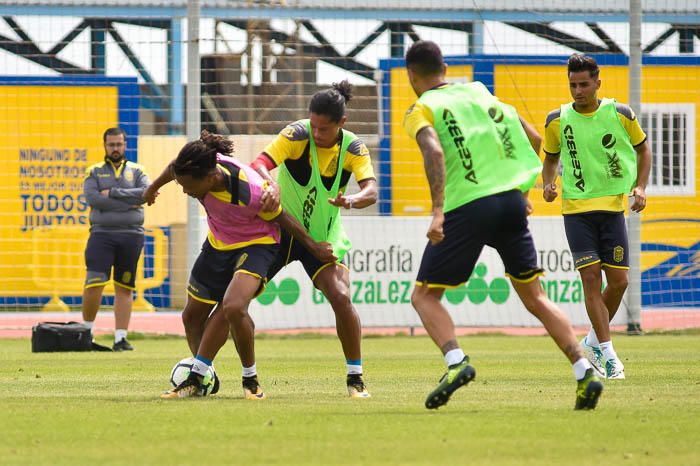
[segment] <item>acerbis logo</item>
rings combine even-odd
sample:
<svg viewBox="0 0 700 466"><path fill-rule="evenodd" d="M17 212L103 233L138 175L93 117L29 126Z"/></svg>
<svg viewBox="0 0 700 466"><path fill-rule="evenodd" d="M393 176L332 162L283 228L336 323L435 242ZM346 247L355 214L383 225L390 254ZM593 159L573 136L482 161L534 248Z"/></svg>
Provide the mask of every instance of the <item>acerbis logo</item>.
<svg viewBox="0 0 700 466"><path fill-rule="evenodd" d="M489 283L484 278L488 271L487 266L480 262L465 285L452 289L447 289L445 293L446 300L452 304L459 304L463 302L466 296L472 304L481 304L489 297L494 304L502 304L506 302L510 293L510 284L505 278L501 277L495 278Z"/></svg>
<svg viewBox="0 0 700 466"><path fill-rule="evenodd" d="M303 205L303 210L302 215L304 227L308 230L310 225L310 219L313 214L315 206L317 195L317 189L315 186L311 188Z"/></svg>
<svg viewBox="0 0 700 466"><path fill-rule="evenodd" d="M575 185L581 192L585 192L585 182L579 159L577 156L578 152L574 136L572 125L566 125L563 130L563 132L566 142L566 146L569 152L572 168L572 174L576 180ZM565 144L563 140L561 144Z"/></svg>
<svg viewBox="0 0 700 466"><path fill-rule="evenodd" d="M274 282L269 282L266 287L263 293L257 297L258 302L264 305L271 305L274 301L278 297L281 303L287 305L292 305L296 303L300 296L300 287L298 282L291 278L285 278L277 284Z"/></svg>

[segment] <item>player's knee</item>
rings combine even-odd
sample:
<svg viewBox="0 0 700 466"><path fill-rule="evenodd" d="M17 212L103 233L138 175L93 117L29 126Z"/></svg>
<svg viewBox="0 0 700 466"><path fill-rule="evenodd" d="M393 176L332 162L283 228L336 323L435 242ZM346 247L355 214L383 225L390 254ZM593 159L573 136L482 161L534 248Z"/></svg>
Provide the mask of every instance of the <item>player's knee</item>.
<svg viewBox="0 0 700 466"><path fill-rule="evenodd" d="M580 270L582 284L584 288L587 292L596 291L600 292L601 286L602 284L600 275L597 271L592 269L588 270L585 268Z"/></svg>
<svg viewBox="0 0 700 466"><path fill-rule="evenodd" d="M616 291L620 291L624 292L627 289L629 281L627 275L625 274L618 277L610 277L606 286Z"/></svg>
<svg viewBox="0 0 700 466"><path fill-rule="evenodd" d="M239 319L247 314L247 304L244 300L233 297L225 300L222 304L222 309L224 313L229 321Z"/></svg>
<svg viewBox="0 0 700 466"><path fill-rule="evenodd" d="M194 312L190 309L185 308L181 316L183 324L185 328L191 328L200 324L202 319L198 313Z"/></svg>
<svg viewBox="0 0 700 466"><path fill-rule="evenodd" d="M419 310L426 301L426 300L430 299L430 291L427 287L421 286L416 286L413 291L411 297L411 302L414 308Z"/></svg>
<svg viewBox="0 0 700 466"><path fill-rule="evenodd" d="M352 309L352 303L349 291L340 289L334 289L326 292L326 297L331 305L333 309L336 313L341 312L347 311Z"/></svg>

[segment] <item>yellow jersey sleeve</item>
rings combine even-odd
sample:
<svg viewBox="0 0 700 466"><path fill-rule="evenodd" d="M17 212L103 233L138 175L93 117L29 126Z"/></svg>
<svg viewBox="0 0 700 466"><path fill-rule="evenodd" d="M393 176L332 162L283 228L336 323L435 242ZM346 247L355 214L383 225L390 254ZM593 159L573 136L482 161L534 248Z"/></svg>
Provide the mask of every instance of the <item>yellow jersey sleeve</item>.
<svg viewBox="0 0 700 466"><path fill-rule="evenodd" d="M351 144L348 148L343 166L346 171L350 171L355 177L356 181L360 182L369 179L376 179L371 160L369 151L365 143L358 139Z"/></svg>
<svg viewBox="0 0 700 466"><path fill-rule="evenodd" d="M647 137L640 125L633 110L628 106L624 104L616 104L618 116L622 125L626 131L630 139L630 142L634 147L644 142Z"/></svg>
<svg viewBox="0 0 700 466"><path fill-rule="evenodd" d="M425 127L434 125L434 120L432 110L424 104L416 102L408 109L404 117L403 125L406 132L412 139L416 139L418 132Z"/></svg>
<svg viewBox="0 0 700 466"><path fill-rule="evenodd" d="M298 121L287 126L263 149L263 153L267 154L275 163L278 166L288 159L298 159L303 153L308 140L308 135L305 126Z"/></svg>
<svg viewBox="0 0 700 466"><path fill-rule="evenodd" d="M560 130L560 109L556 109L548 114L545 124L545 129L543 149L547 154L558 155L561 149Z"/></svg>

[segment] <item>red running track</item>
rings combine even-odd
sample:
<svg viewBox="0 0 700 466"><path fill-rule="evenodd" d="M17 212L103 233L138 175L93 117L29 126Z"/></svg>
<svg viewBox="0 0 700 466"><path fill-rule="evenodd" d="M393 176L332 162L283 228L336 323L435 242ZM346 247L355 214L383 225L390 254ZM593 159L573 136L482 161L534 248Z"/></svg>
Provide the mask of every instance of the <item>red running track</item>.
<svg viewBox="0 0 700 466"><path fill-rule="evenodd" d="M0 338L30 338L32 326L41 321L82 321L80 312L56 313L32 312L0 312ZM641 325L644 331L695 328L700 327L700 309L657 309L642 311ZM152 334L185 335L179 312L156 312L154 313L133 313L129 330L133 332ZM464 335L482 333L498 333L512 335L545 335L546 331L541 327L459 327L457 331L458 335ZM95 323L95 334L112 333L114 328L113 312L107 311L99 313ZM301 328L297 329L273 330L259 330L258 333L276 334L307 333L335 334L335 328ZM395 335L401 333L407 334L412 332L409 327L363 327L363 334ZM413 328L414 335L426 335L422 327ZM589 331L587 327L575 328L577 334L583 334ZM625 326L613 327L613 331L625 331Z"/></svg>

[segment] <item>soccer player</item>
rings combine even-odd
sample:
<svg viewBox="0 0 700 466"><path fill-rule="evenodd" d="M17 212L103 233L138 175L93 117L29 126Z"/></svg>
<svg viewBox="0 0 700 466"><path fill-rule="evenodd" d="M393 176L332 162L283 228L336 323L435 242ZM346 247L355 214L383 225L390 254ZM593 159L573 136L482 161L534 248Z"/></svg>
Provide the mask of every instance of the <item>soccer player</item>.
<svg viewBox="0 0 700 466"><path fill-rule="evenodd" d="M297 221L278 206L271 212L263 212L261 198L267 184L254 170L231 157L234 144L222 136L203 131L199 140L187 143L177 156L147 190L145 197L149 204L154 203L160 187L174 180L181 186L184 193L199 200L206 212L210 231L191 272L187 291L188 299L182 316L189 346L196 359L190 376L177 387L164 393L162 398L177 398L199 396L202 392L202 381L220 348L224 345L230 330L242 364L244 396L248 399L262 399L266 396L258 383L254 349L254 324L248 312L249 302L264 289L265 279L279 249L279 225L283 226L314 255L321 260L335 260L329 243L314 243ZM212 393L219 391L216 385Z"/></svg>
<svg viewBox="0 0 700 466"><path fill-rule="evenodd" d="M364 143L344 127L347 120L346 105L351 99L352 86L345 80L313 95L309 107L309 119L299 120L285 127L273 141L269 143L251 165L275 188L275 195L281 195L282 206L299 220L314 240L331 242L337 261L321 261L312 256L304 246L293 240L289 232L283 230L280 252L268 275L270 279L282 268L292 261L299 260L316 288L320 290L328 300L335 314L337 332L345 355L347 372L346 383L349 395L354 398L364 398L370 396L362 377L361 338L361 323L350 297L348 269L342 261L351 244L344 230L338 209L364 208L375 203L377 198L377 187L368 149ZM361 190L351 195L345 194L347 183L353 173ZM279 166L278 186L271 177L269 171Z"/></svg>
<svg viewBox="0 0 700 466"><path fill-rule="evenodd" d="M651 153L644 134L631 108L612 99L598 99L597 94L601 84L598 65L593 58L580 54L573 54L568 61L569 90L574 100L549 113L546 119L544 144L545 158L542 174L544 184L543 195L546 202L552 202L558 195L555 181L560 159L562 164L563 215L567 239L583 284L586 308L592 327L582 343L586 355L598 372L609 379L625 379L624 367L612 345L609 323L617 312L628 283L628 242L624 214L625 195L631 192L634 199L631 209L636 212L643 210L646 204L645 190L650 172ZM603 293L601 270L605 271L607 284Z"/></svg>
<svg viewBox="0 0 700 466"><path fill-rule="evenodd" d="M438 385L427 397L425 405L429 410L445 405L455 390L473 380L476 372L456 340L453 320L440 301L446 288L459 286L468 280L484 245L495 248L504 262L506 273L526 309L539 319L572 364L575 377L578 381L575 409L594 409L603 387L577 342L568 319L546 296L538 280L543 270L537 266L536 253L526 217L530 209L524 193L531 188L541 167L536 151L541 141L535 130L521 119L513 107L503 104L480 83L450 84L445 82L446 68L439 46L429 41L416 41L406 53L406 64L409 81L419 100L407 111L404 124L409 135L416 139L424 159L424 166L431 192L433 216L427 235L429 239L420 266L412 302L430 336L442 352L448 368Z"/></svg>
<svg viewBox="0 0 700 466"><path fill-rule="evenodd" d="M115 329L113 351L132 351L133 347L127 339L128 329L132 308L137 265L144 243L144 226L143 193L150 182L142 166L126 160L126 134L122 128L108 128L103 135L105 154L104 161L89 167L84 182L84 194L90 209L90 234L85 251L85 258L87 271L82 303L82 315L84 323L92 330L105 286L109 281L113 268ZM110 352L110 348L93 343L93 349Z"/></svg>

